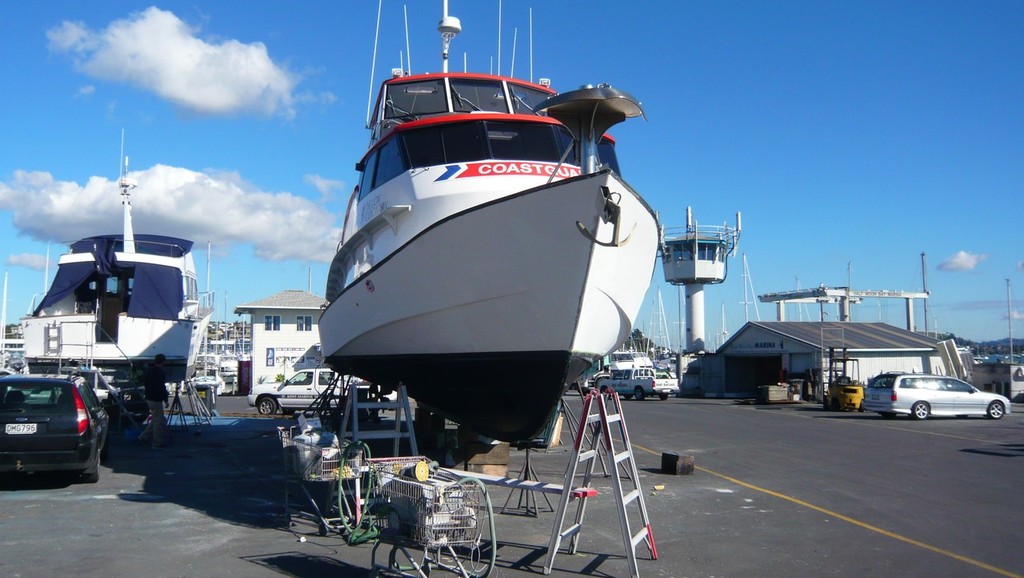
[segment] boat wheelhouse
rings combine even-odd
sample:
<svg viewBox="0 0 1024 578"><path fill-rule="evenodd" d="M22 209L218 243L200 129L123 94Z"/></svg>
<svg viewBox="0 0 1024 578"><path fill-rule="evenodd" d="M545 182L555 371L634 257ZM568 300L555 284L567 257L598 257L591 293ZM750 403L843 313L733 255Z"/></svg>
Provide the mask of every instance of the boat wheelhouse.
<svg viewBox="0 0 1024 578"><path fill-rule="evenodd" d="M515 178L514 191L581 175L579 153L570 131L560 121L539 112L537 107L556 93L546 86L514 79L481 74L445 73L393 78L383 84L371 126L371 148L356 166L361 176L348 205L341 242L331 269L326 295L329 302L371 266L365 246L375 244L372 254L386 254L444 216L508 195L510 181L499 177ZM620 172L612 138L602 135L598 150L603 167ZM377 234L387 226L391 233Z"/></svg>

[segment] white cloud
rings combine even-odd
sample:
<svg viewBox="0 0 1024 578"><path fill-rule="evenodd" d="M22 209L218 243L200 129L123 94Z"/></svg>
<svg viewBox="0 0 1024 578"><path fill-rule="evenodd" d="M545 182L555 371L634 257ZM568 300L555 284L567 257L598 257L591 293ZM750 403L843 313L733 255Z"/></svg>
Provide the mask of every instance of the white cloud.
<svg viewBox="0 0 1024 578"><path fill-rule="evenodd" d="M342 181L328 179L316 174L304 175L304 181L314 187L321 194L321 202L327 202L338 197L336 192L344 188L346 184Z"/></svg>
<svg viewBox="0 0 1024 578"><path fill-rule="evenodd" d="M1014 320L1020 320L1024 319L1024 312L1014 310L1009 313L1013 321Z"/></svg>
<svg viewBox="0 0 1024 578"><path fill-rule="evenodd" d="M259 190L234 173L198 172L183 168L156 165L148 169L128 173L140 184L132 193L133 220L135 232L169 235L204 243L208 241L220 245L250 244L256 256L267 261L295 260L329 262L333 257L341 231L334 226L335 215L308 199L285 192L273 193ZM36 239L68 242L92 235L120 233L122 228L122 209L117 182L103 177L92 177L83 185L73 182L55 180L50 173L18 170L10 182L0 182L0 210L12 212L14 225L21 233Z"/></svg>
<svg viewBox="0 0 1024 578"><path fill-rule="evenodd" d="M264 44L259 42L245 44L232 39L213 44L196 36L198 30L188 25L171 12L152 7L111 23L105 29L93 31L81 23L67 21L47 31L50 51L73 54L77 69L95 78L126 83L153 92L186 110L212 115L246 113L268 115L280 114L288 118L294 117L294 90L299 78L272 61Z"/></svg>
<svg viewBox="0 0 1024 578"><path fill-rule="evenodd" d="M1018 271L1024 271L1024 261L1019 261L1021 262L1018 262L1016 267Z"/></svg>
<svg viewBox="0 0 1024 578"><path fill-rule="evenodd" d="M7 256L6 265L24 267L38 271L43 271L46 267L46 255L23 253L21 254L11 255Z"/></svg>
<svg viewBox="0 0 1024 578"><path fill-rule="evenodd" d="M988 254L973 254L962 250L941 262L938 266L938 270L949 271L966 271L973 270L980 263L988 258Z"/></svg>

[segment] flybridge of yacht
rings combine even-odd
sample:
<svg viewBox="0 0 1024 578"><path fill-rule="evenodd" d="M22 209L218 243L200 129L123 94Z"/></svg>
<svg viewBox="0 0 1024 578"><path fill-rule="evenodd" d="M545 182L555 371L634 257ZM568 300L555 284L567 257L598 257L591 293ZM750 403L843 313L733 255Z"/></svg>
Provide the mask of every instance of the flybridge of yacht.
<svg viewBox="0 0 1024 578"><path fill-rule="evenodd" d="M121 301L119 308L132 317L177 320L186 301L197 301L198 295L195 277L185 277L188 290L182 285L184 264L173 263L188 254L192 246L192 241L166 236L141 234L134 236L134 252L124 252L124 237L120 235L107 235L90 237L71 243L70 253L62 257L57 274L48 292L33 314L38 316L43 315L94 310L97 298L111 296Z"/></svg>
<svg viewBox="0 0 1024 578"><path fill-rule="evenodd" d="M177 258L181 257L190 251L193 245L192 241L168 236L145 234L134 235L135 253ZM70 253L123 252L125 243L123 235L102 235L86 238L72 243L70 247Z"/></svg>

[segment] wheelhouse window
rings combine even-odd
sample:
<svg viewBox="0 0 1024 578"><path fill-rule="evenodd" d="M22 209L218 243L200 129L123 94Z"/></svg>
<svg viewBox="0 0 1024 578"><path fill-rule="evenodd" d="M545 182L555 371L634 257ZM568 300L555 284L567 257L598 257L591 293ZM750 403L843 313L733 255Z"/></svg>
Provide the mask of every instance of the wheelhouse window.
<svg viewBox="0 0 1024 578"><path fill-rule="evenodd" d="M482 111L508 113L508 107L502 83L497 81L456 79L452 78L450 82L453 108L455 112L478 112Z"/></svg>
<svg viewBox="0 0 1024 578"><path fill-rule="evenodd" d="M185 277L186 282L185 299L191 302L198 301L198 291L197 280L190 277Z"/></svg>
<svg viewBox="0 0 1024 578"><path fill-rule="evenodd" d="M549 162L558 162L565 149L572 145L572 138L564 128L557 125L486 121L426 127L400 133L411 164L413 168L433 166L449 163L470 162L488 159L529 160ZM571 154L566 162L575 162Z"/></svg>
<svg viewBox="0 0 1024 578"><path fill-rule="evenodd" d="M485 125L492 158L499 159L529 160L557 162L565 148L572 140L559 139L557 130L551 125L493 122L489 122Z"/></svg>
<svg viewBox="0 0 1024 578"><path fill-rule="evenodd" d="M392 139L384 144L377 155L377 165L373 180L373 189L403 173L408 167L401 150L399 141L396 139Z"/></svg>
<svg viewBox="0 0 1024 578"><path fill-rule="evenodd" d="M598 145L598 155L601 163L604 167L612 169L615 173L621 175L620 167L617 158L613 142L606 138L602 138Z"/></svg>
<svg viewBox="0 0 1024 578"><path fill-rule="evenodd" d="M412 118L430 114L437 114L447 112L448 106L442 78L422 81L397 84L388 86L384 103L384 119L405 118Z"/></svg>
<svg viewBox="0 0 1024 578"><path fill-rule="evenodd" d="M280 315L266 315L264 318L264 329L267 331L281 331L281 319Z"/></svg>
<svg viewBox="0 0 1024 578"><path fill-rule="evenodd" d="M296 330L300 332L311 331L313 330L312 320L312 316L297 316L296 321Z"/></svg>
<svg viewBox="0 0 1024 578"><path fill-rule="evenodd" d="M361 168L361 174L359 186L359 199L363 198L373 190L373 178L376 171L376 167L378 156L378 152L374 152L366 161L364 166L359 167L357 164L357 168Z"/></svg>
<svg viewBox="0 0 1024 578"><path fill-rule="evenodd" d="M512 108L514 113L521 114L535 114L535 110L538 105L552 95L549 93L526 86L510 83L508 86L512 96Z"/></svg>
<svg viewBox="0 0 1024 578"><path fill-rule="evenodd" d="M494 159L499 160L520 160L579 165L578 156L571 134L559 124L495 121L468 121L456 123L435 125L395 132L357 168L362 171L359 188L359 199L364 198L373 190L410 169ZM607 148L601 148L602 162L617 171L617 165L611 143L607 140Z"/></svg>

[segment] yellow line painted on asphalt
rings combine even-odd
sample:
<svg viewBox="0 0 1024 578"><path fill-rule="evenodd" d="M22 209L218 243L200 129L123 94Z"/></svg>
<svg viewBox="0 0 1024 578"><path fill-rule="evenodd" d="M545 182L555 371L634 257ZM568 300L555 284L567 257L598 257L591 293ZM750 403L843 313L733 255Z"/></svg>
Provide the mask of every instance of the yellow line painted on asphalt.
<svg viewBox="0 0 1024 578"><path fill-rule="evenodd" d="M720 478L743 487L772 496L830 516L862 528L924 549L941 555L946 556L1000 575L1012 578L1024 578L1024 576L944 549L921 542L838 513L794 497L748 483L700 466L695 466L695 469ZM633 447L653 455L661 455L661 453L634 443Z"/></svg>

